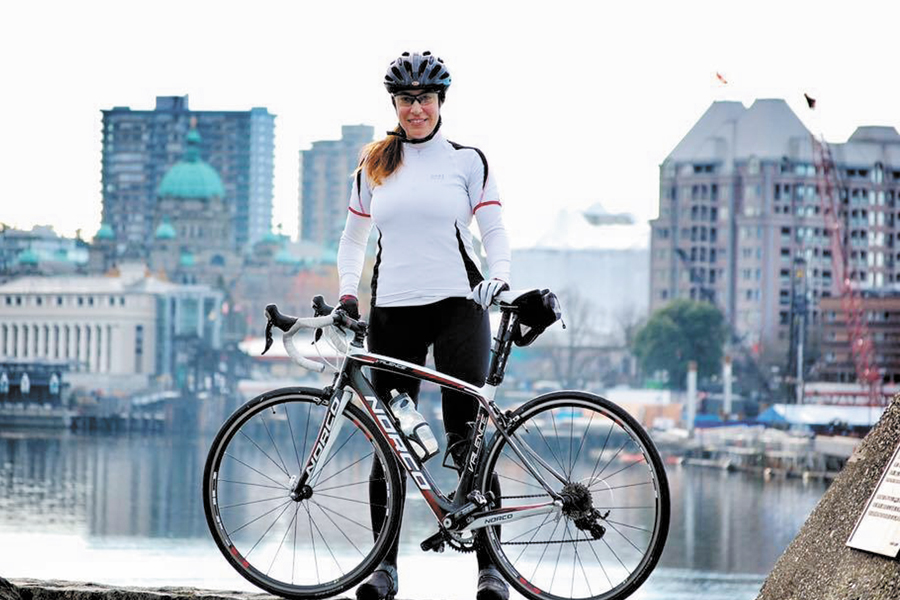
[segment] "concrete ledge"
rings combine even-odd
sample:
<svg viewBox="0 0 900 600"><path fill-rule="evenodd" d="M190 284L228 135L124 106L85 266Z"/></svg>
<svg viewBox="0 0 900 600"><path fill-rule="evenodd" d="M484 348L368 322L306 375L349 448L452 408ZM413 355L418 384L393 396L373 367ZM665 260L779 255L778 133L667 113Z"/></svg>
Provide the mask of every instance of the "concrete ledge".
<svg viewBox="0 0 900 600"><path fill-rule="evenodd" d="M60 581L44 581L24 579L10 581L0 578L0 600L187 600L272 600L277 598L267 594L230 591L216 591L182 587L142 588L116 587L87 583Z"/></svg>
<svg viewBox="0 0 900 600"><path fill-rule="evenodd" d="M895 600L900 598L900 561L850 548L844 545L900 441L900 395L896 395L874 428L856 448L845 467L831 485L794 540L785 551L764 583L757 600Z"/></svg>

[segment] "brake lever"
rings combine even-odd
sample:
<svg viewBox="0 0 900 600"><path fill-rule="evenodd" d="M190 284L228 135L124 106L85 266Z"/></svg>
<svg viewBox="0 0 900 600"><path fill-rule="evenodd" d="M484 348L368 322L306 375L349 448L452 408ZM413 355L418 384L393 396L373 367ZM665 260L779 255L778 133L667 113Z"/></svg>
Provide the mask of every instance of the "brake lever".
<svg viewBox="0 0 900 600"><path fill-rule="evenodd" d="M265 343L265 347L261 354L264 355L270 348L273 342L273 338L272 333L273 323L271 319L267 319L267 324L265 332L265 337L266 341Z"/></svg>

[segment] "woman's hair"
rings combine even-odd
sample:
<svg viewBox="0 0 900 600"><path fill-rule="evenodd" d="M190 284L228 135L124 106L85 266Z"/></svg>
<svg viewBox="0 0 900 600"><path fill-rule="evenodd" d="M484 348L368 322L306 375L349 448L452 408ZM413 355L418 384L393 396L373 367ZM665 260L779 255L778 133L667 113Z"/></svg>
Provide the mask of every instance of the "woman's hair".
<svg viewBox="0 0 900 600"><path fill-rule="evenodd" d="M365 174L375 186L381 185L385 179L391 175L402 163L403 155L403 138L397 135L389 135L384 139L369 143L362 151L360 164L358 170L365 166ZM393 131L398 134L402 133L399 124Z"/></svg>

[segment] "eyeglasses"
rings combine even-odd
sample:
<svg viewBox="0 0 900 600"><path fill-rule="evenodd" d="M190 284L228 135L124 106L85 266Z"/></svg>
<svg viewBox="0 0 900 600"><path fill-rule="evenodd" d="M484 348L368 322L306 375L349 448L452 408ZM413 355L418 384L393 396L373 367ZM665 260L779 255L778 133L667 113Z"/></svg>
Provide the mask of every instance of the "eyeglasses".
<svg viewBox="0 0 900 600"><path fill-rule="evenodd" d="M415 102L417 102L422 106L428 106L434 104L438 99L438 92L426 92L418 95L404 94L397 94L393 96L398 105L402 107L412 107Z"/></svg>

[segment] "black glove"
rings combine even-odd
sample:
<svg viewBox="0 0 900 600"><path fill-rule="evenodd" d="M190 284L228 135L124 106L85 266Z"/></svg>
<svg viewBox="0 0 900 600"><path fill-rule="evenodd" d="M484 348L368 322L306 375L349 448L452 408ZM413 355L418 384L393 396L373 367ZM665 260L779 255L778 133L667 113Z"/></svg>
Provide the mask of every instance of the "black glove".
<svg viewBox="0 0 900 600"><path fill-rule="evenodd" d="M342 310L351 318L355 320L359 320L360 316L358 303L358 299L354 296L350 295L343 295L340 299L338 308Z"/></svg>

